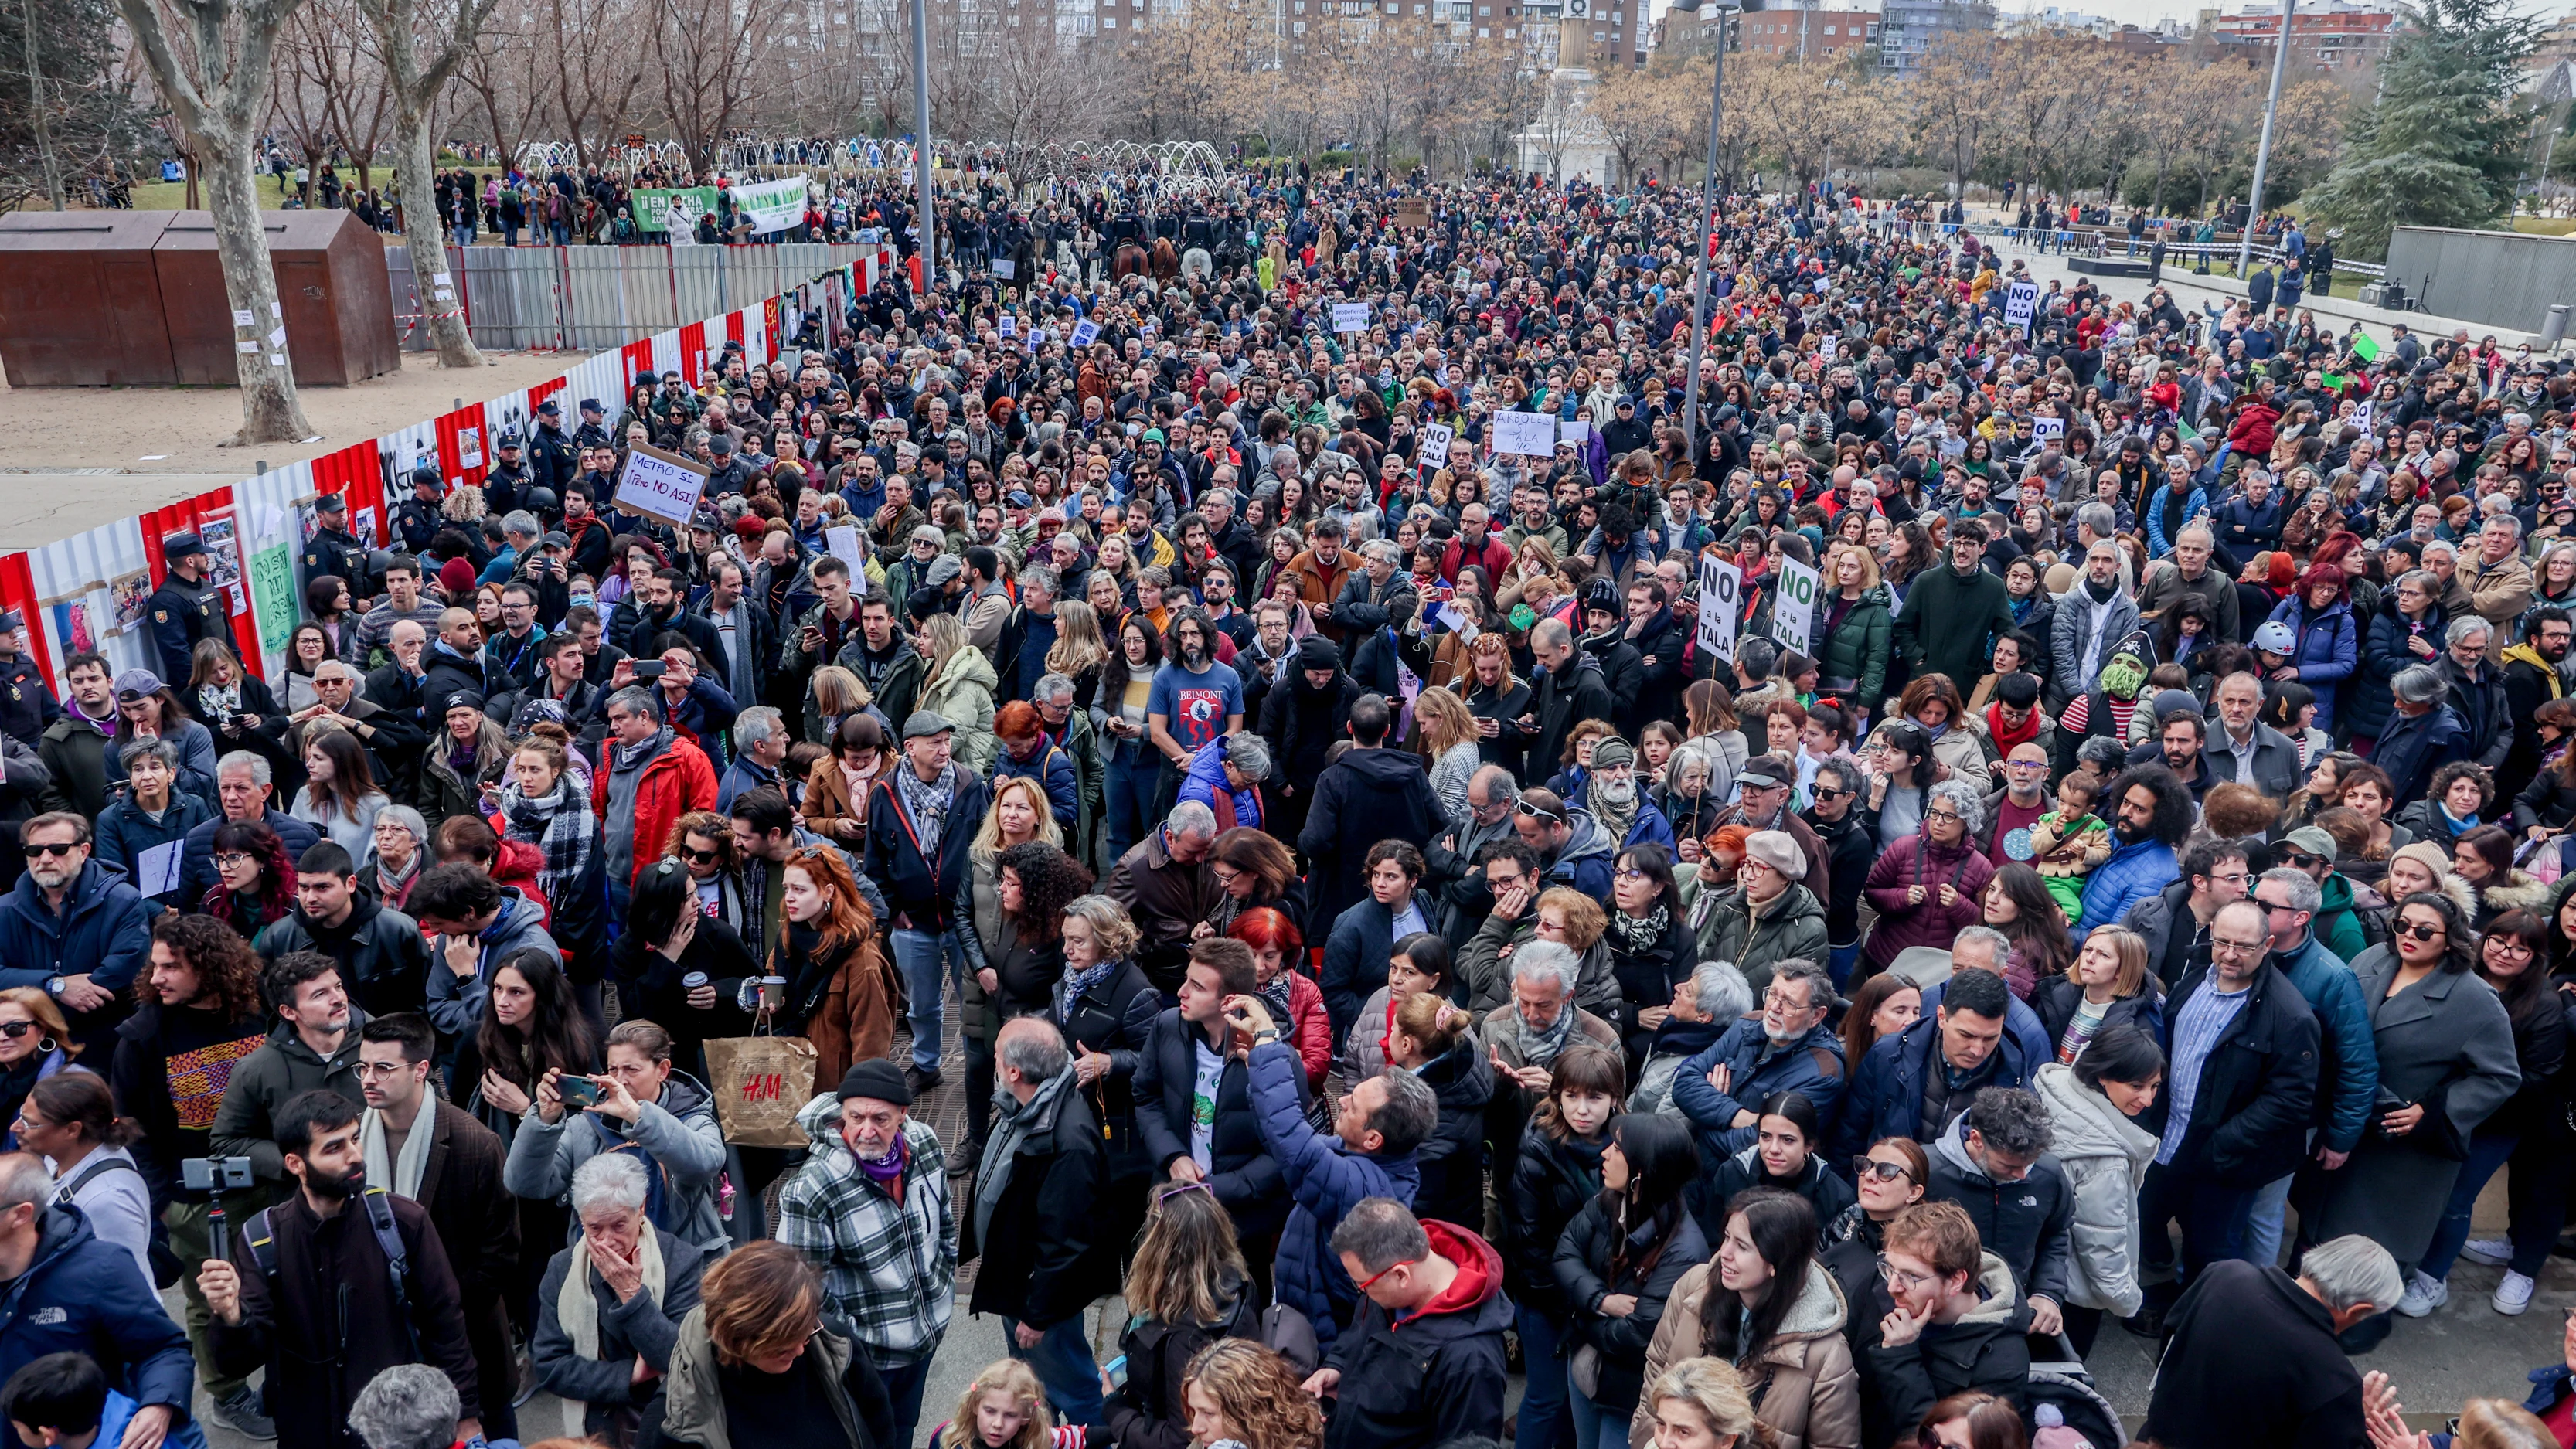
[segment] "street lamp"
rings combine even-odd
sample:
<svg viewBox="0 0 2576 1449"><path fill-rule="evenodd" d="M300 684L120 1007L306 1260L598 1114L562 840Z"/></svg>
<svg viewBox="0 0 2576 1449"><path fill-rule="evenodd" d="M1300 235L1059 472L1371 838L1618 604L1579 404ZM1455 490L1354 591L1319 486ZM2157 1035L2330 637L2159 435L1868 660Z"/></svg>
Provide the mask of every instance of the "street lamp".
<svg viewBox="0 0 2576 1449"><path fill-rule="evenodd" d="M2297 0L2282 0L2280 30L2249 192L2248 216L2241 233L2237 272L2240 278L2248 276L2254 228L2259 215L2278 104L2282 89Z"/></svg>
<svg viewBox="0 0 2576 1449"><path fill-rule="evenodd" d="M1728 46L1728 14L1733 11L1763 10L1768 0L1674 0L1670 11L1684 13L1714 13L1716 18L1709 145L1704 180L1703 212L1694 271L1692 333L1686 387L1685 433L1688 452L1696 466L1698 442L1702 367L1707 327L1707 290L1714 215L1719 199L1720 124L1722 116L1723 58Z"/></svg>

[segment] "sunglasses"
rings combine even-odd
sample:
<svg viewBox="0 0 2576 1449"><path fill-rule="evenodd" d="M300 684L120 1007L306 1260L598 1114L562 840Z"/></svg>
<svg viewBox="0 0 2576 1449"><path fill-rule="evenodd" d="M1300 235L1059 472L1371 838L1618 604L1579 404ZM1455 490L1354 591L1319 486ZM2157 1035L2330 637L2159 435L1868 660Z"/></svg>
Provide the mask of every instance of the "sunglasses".
<svg viewBox="0 0 2576 1449"><path fill-rule="evenodd" d="M82 847L78 843L38 844L29 843L21 847L24 857L31 860L46 856L63 857Z"/></svg>
<svg viewBox="0 0 2576 1449"><path fill-rule="evenodd" d="M2286 864L2298 868L2305 869L2322 863L2321 857L2293 851L2283 851L2279 858Z"/></svg>
<svg viewBox="0 0 2576 1449"><path fill-rule="evenodd" d="M2447 930L2441 925L2419 922L2400 922L2394 928L2397 933L2408 935L2419 941L2427 942L2444 937Z"/></svg>
<svg viewBox="0 0 2576 1449"><path fill-rule="evenodd" d="M1527 816L1546 819L1565 824L1566 818L1564 814L1556 810L1537 806L1524 799L1517 807L1520 814Z"/></svg>
<svg viewBox="0 0 2576 1449"><path fill-rule="evenodd" d="M1854 1159L1853 1164L1856 1179L1874 1179L1881 1182L1890 1182L1910 1178L1910 1171L1904 1164L1879 1161L1863 1156Z"/></svg>
<svg viewBox="0 0 2576 1449"><path fill-rule="evenodd" d="M1811 798L1818 801L1823 801L1841 798L1845 795L1855 793L1829 787L1817 786L1811 790Z"/></svg>
<svg viewBox="0 0 2576 1449"><path fill-rule="evenodd" d="M9 1021L0 1023L0 1036L5 1036L13 1040L23 1037L37 1029L36 1023L29 1021Z"/></svg>

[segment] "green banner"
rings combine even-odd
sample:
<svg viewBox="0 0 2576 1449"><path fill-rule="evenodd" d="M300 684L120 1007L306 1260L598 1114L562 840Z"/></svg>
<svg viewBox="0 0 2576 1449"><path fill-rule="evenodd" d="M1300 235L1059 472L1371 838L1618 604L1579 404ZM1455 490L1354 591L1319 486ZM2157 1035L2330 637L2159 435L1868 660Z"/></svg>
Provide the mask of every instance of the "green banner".
<svg viewBox="0 0 2576 1449"><path fill-rule="evenodd" d="M299 592L296 587L292 548L282 541L251 556L250 562L250 591L254 604L263 653L283 653L298 621Z"/></svg>
<svg viewBox="0 0 2576 1449"><path fill-rule="evenodd" d="M804 223L808 195L808 180L802 175L777 180L730 187L730 200L737 213L751 216L754 233L763 234L787 230Z"/></svg>
<svg viewBox="0 0 2576 1449"><path fill-rule="evenodd" d="M697 217L716 210L718 194L713 186L681 189L638 189L632 192L637 228L642 231L661 232L670 230L670 220L675 206L681 211L688 229L694 229Z"/></svg>

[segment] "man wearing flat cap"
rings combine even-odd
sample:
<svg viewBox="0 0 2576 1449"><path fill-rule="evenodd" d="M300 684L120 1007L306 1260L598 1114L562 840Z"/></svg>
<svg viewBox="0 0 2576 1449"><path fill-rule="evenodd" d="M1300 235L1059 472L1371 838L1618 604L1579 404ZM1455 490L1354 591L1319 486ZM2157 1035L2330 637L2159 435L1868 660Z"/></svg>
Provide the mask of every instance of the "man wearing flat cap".
<svg viewBox="0 0 2576 1449"><path fill-rule="evenodd" d="M210 555L199 534L189 531L168 535L161 544L166 571L164 581L146 603L161 678L184 680L193 675L193 649L201 639L228 637L228 601L223 591L209 587Z"/></svg>
<svg viewBox="0 0 2576 1449"><path fill-rule="evenodd" d="M820 1271L830 1306L851 1325L854 1344L869 1355L885 1384L892 1444L913 1444L928 1371L952 1315L957 1263L957 1234L945 1154L932 1128L908 1115L915 1095L902 1070L888 1060L866 1060L853 1066L835 1090L817 1096L798 1112L797 1123L810 1136L811 1156L781 1193L776 1238L804 1255Z"/></svg>
<svg viewBox="0 0 2576 1449"><path fill-rule="evenodd" d="M887 904L895 961L908 986L914 1063L906 1079L916 1092L940 1081L942 1006L948 976L965 971L964 923L956 911L957 883L966 877L968 843L985 816L988 791L984 781L951 758L954 724L933 710L915 710L901 730L901 761L887 773L886 788L871 790L865 813L864 868Z"/></svg>

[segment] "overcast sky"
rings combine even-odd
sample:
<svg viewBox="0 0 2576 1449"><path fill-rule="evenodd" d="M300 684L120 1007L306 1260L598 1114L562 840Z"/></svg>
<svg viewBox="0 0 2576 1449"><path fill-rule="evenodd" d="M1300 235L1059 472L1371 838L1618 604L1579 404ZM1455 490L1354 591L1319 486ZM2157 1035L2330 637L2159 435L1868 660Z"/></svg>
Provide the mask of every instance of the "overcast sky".
<svg viewBox="0 0 2576 1449"><path fill-rule="evenodd" d="M2187 0L2057 0L2058 10L2151 27L2162 19L2172 18L2188 24L2195 21L2202 6ZM2552 19L2570 11L2569 0L2517 0L2517 8L2529 15ZM2050 0L2027 6L2015 0L1997 0L1999 12L2010 15L2047 9ZM1879 0L1818 0L1818 8L1847 8L1880 9ZM2244 0L2224 0L2213 7L2227 14L2255 8ZM1655 0L1655 12L1660 15L1669 0ZM2277 9L2278 0L2259 6L2268 11ZM1773 0L1784 5L1790 0Z"/></svg>

